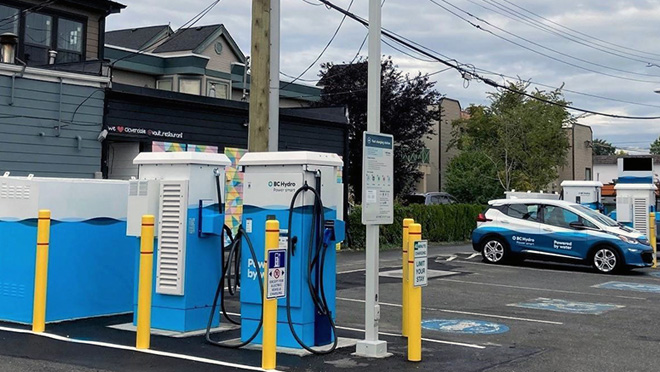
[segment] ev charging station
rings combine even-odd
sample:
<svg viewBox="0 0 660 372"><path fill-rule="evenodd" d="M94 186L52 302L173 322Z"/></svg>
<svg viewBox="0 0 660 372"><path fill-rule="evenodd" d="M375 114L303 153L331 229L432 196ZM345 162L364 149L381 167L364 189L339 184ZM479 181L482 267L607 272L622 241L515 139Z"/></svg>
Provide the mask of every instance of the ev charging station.
<svg viewBox="0 0 660 372"><path fill-rule="evenodd" d="M155 233L157 244L154 253L154 284L151 321L152 328L182 332L204 329L207 325L213 293L221 275L222 267L222 235L224 223L224 197L225 167L232 163L224 154L185 152L141 153L133 161L139 168L139 179L129 181L128 220L126 235L140 237L141 217L147 213L156 216ZM137 280L135 280L134 307L137 311ZM135 262L139 257L139 250L135 249ZM213 326L219 325L217 319Z"/></svg>
<svg viewBox="0 0 660 372"><path fill-rule="evenodd" d="M267 219L277 219L280 224L280 248L286 249L286 297L278 300L277 346L310 349L315 346L336 344L337 338L334 332L336 281L336 243L344 241L343 200L342 160L335 154L311 152L273 152L267 153L246 153L238 163L244 170L244 189L243 226L248 238L256 249L256 263L244 244L241 258L241 339L244 343L252 337L257 344L261 343L261 333L253 337L259 331L262 303L261 294L258 281L264 268L264 231Z"/></svg>
<svg viewBox="0 0 660 372"><path fill-rule="evenodd" d="M563 200L577 203L588 207L595 210L599 210L601 206L601 192L603 185L601 182L595 181L563 181L561 185L563 192Z"/></svg>
<svg viewBox="0 0 660 372"><path fill-rule="evenodd" d="M35 275L35 263L37 239L37 217L40 209L51 210L50 241L50 251L48 261L47 303L45 321L52 322L130 312L132 308L133 283L135 270L131 240L125 235L128 182L109 180L26 177L12 177L8 172L0 178L0 235L3 239L0 245L0 320L28 324L32 322Z"/></svg>
<svg viewBox="0 0 660 372"><path fill-rule="evenodd" d="M616 199L616 217L617 221L640 231L645 234L649 234L649 212L655 211L655 192L657 188L654 183L654 166L652 157L629 157L629 158L618 158L618 172L619 176L615 189L617 194Z"/></svg>

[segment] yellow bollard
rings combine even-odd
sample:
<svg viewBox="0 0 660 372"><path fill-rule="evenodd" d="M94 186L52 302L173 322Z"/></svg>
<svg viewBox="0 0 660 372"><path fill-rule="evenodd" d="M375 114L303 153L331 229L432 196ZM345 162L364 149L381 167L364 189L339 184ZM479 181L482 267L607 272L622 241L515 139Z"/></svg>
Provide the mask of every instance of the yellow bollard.
<svg viewBox="0 0 660 372"><path fill-rule="evenodd" d="M149 349L150 345L151 307L152 297L153 265L154 239L154 225L155 219L153 215L143 215L142 221L140 251L138 301L136 349Z"/></svg>
<svg viewBox="0 0 660 372"><path fill-rule="evenodd" d="M649 241L653 249L653 263L652 268L657 268L657 248L656 243L657 245L656 230L656 216L655 212L651 212L650 215L650 220L649 237Z"/></svg>
<svg viewBox="0 0 660 372"><path fill-rule="evenodd" d="M263 306L263 328L262 351L262 369L271 370L276 368L276 343L277 321L277 299L267 299L267 291L264 291ZM279 247L279 222L276 220L268 220L266 224L264 279L264 288L267 289L268 273L268 269L271 262L268 262L269 251Z"/></svg>
<svg viewBox="0 0 660 372"><path fill-rule="evenodd" d="M51 210L39 210L38 215L37 240L37 247L35 269L34 299L33 306L33 314L32 331L40 333L45 331L47 287L49 246Z"/></svg>
<svg viewBox="0 0 660 372"><path fill-rule="evenodd" d="M410 218L404 218L403 221L403 232L402 237L403 241L402 248L402 271L403 269L402 278L402 335L406 338L408 334L407 330L408 308L408 298L409 294L407 282L408 282L408 248L409 226L414 223L414 220Z"/></svg>
<svg viewBox="0 0 660 372"><path fill-rule="evenodd" d="M414 280L414 254L413 256L415 242L422 239L421 225L416 223L409 225L408 248L409 255L408 260L408 280L407 284L409 293L408 304L409 307L408 312L408 360L417 362L421 360L421 326L422 312L421 308L422 298L421 287L417 287L413 286Z"/></svg>

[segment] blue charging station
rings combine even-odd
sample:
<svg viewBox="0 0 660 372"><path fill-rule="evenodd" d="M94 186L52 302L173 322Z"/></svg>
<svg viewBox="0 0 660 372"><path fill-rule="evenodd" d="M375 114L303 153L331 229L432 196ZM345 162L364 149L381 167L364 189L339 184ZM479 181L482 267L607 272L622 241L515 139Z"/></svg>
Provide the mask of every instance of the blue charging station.
<svg viewBox="0 0 660 372"><path fill-rule="evenodd" d="M200 330L206 328L216 285L221 277L222 247L221 237L224 221L224 197L225 167L232 164L224 154L182 152L178 153L140 153L133 162L139 166L139 179L130 181L127 236L140 236L141 215L150 214L156 217L156 248L154 252L154 271L151 324L153 328L182 332ZM137 275L135 283L134 308L137 314ZM139 257L139 250L135 249L136 264ZM220 320L216 317L212 326L217 326Z"/></svg>
<svg viewBox="0 0 660 372"><path fill-rule="evenodd" d="M242 245L241 266L241 341L247 340L255 333L260 322L262 302L258 280L264 268L265 225L268 219L277 219L280 224L280 248L287 249L288 298L279 298L278 306L277 345L281 347L302 348L301 342L308 347L326 345L335 341L333 326L336 315L336 244L344 240L343 203L342 160L335 154L308 152L280 152L276 153L247 153L238 164L244 169L244 191L243 226L255 249L258 262L254 262L246 244ZM260 332L252 342L261 344ZM306 185L314 190L301 190ZM322 208L318 202L317 194L322 202ZM291 209L291 203L295 196L295 201ZM323 303L322 309L317 305Z"/></svg>

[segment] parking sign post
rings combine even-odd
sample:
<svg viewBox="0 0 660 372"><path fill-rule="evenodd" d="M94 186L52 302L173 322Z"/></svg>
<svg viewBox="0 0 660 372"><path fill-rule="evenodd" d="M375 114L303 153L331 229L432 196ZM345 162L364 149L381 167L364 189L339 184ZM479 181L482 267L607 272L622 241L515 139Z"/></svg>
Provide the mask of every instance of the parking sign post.
<svg viewBox="0 0 660 372"><path fill-rule="evenodd" d="M421 286L426 284L426 257L427 249L426 242L421 240L421 234L422 230L420 224L414 223L409 226L408 247L408 287L409 295L408 326L408 361L421 361L421 340L422 300Z"/></svg>
<svg viewBox="0 0 660 372"><path fill-rule="evenodd" d="M265 290L263 301L263 315L262 368L266 370L271 370L276 368L276 342L277 320L277 299L285 297L286 279L286 249L279 249L279 222L276 220L270 220L266 222L265 269L266 274L264 278L266 291Z"/></svg>

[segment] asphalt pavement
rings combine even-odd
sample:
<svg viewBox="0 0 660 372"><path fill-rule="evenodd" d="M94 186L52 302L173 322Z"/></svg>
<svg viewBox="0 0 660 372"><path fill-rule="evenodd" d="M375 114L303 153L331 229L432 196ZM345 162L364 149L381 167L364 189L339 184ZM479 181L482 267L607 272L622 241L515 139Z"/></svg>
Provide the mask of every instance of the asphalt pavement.
<svg viewBox="0 0 660 372"><path fill-rule="evenodd" d="M383 359L353 357L354 347L341 349L330 355L300 357L278 353L278 369L284 371L327 371L360 369L386 371L412 370L461 371L595 371L659 371L660 326L656 321L660 297L660 274L649 268L618 275L597 274L587 267L527 261L516 266L487 264L467 245L443 245L429 248L429 285L423 288L423 360L419 363L406 362L406 340L400 336L401 312L401 279L396 277L402 258L398 250L381 252L380 268L381 338L387 341L391 357ZM153 335L151 353L137 352L133 348L135 333L107 328L111 325L130 322L131 315L118 316L47 325L47 337L1 330L7 328L28 330L26 326L2 323L0 329L0 371L212 371L253 370L260 365L260 351L250 350L233 351L210 346L199 336L177 339ZM362 339L364 326L364 252L339 252L337 268L337 323L339 337ZM236 330L218 336L228 338L237 337ZM236 302L229 306L236 310Z"/></svg>

